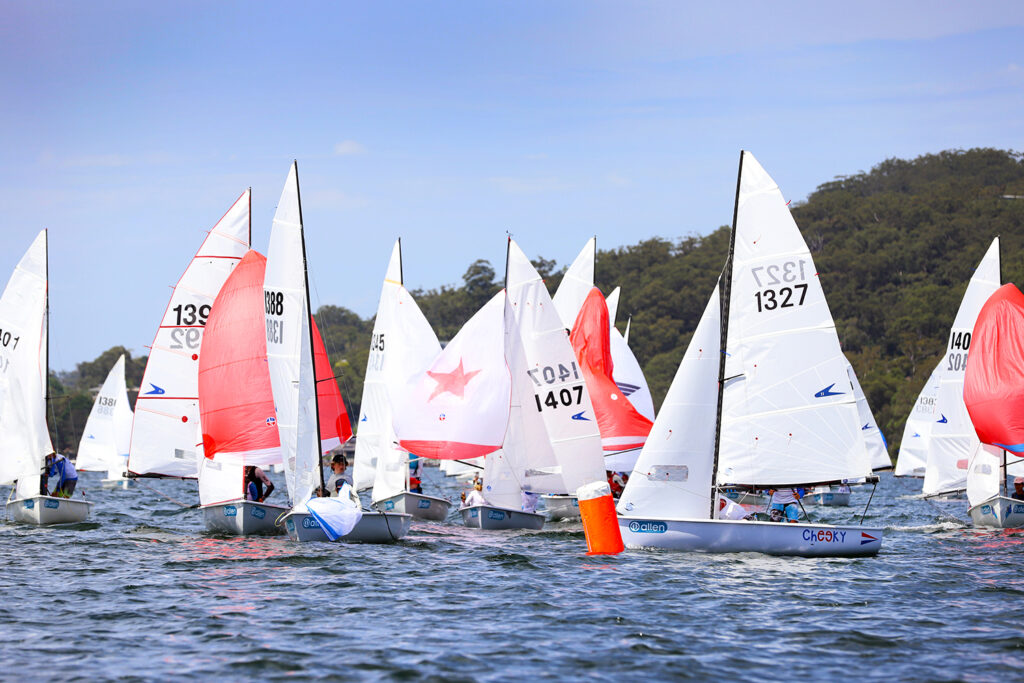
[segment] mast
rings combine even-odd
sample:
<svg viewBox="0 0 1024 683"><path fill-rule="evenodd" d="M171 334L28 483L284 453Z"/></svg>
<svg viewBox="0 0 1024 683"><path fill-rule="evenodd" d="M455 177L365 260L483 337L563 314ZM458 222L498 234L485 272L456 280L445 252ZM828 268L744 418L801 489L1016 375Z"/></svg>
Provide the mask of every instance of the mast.
<svg viewBox="0 0 1024 683"><path fill-rule="evenodd" d="M314 384L313 398L314 402L314 414L316 418L316 434L317 468L319 473L320 485L321 490L325 489L325 481L323 472L321 446L321 436L319 420L319 409L315 361L315 349L312 318L312 311L309 293L308 274L308 269L301 204L301 197L297 166L297 161L293 161L296 171L296 191L299 215L300 241L302 246L303 262L304 285L308 317L306 321L309 335L309 356L313 370Z"/></svg>
<svg viewBox="0 0 1024 683"><path fill-rule="evenodd" d="M404 268L402 260L401 237L398 238L399 262L399 273L400 277L399 279L399 283L404 286Z"/></svg>
<svg viewBox="0 0 1024 683"><path fill-rule="evenodd" d="M504 279L504 287L507 292L508 284L508 274L509 268L510 250L511 238L510 233L507 237L506 260L505 274Z"/></svg>
<svg viewBox="0 0 1024 683"><path fill-rule="evenodd" d="M727 259L721 278L721 320L718 401L716 416L714 451L711 476L710 507L710 519L714 519L715 513L718 462L721 442L722 410L724 391L726 360L726 346L728 331L731 283L737 224L738 205L743 168L743 160L744 152L741 150L734 206L734 213Z"/></svg>

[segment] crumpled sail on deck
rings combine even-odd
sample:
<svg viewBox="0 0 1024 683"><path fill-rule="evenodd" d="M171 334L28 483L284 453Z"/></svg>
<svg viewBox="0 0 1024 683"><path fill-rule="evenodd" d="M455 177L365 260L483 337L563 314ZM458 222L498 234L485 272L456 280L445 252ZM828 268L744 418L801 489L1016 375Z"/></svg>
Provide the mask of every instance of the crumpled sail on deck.
<svg viewBox="0 0 1024 683"><path fill-rule="evenodd" d="M978 440L964 401L964 381L975 325L984 304L999 287L1000 277L999 239L995 238L986 252L970 280L951 329L945 354L937 366L938 384L935 407L935 417L931 431L922 492L926 495L965 489L969 458L974 453Z"/></svg>
<svg viewBox="0 0 1024 683"><path fill-rule="evenodd" d="M534 493L574 493L581 486L606 479L601 450L600 433L584 374L579 366L568 335L539 274L516 243L509 238L508 246L506 284L509 303L508 314L513 316L518 342L507 336L506 351L513 374L513 402L519 400L521 428L518 438L531 444L525 451L526 479L522 487ZM515 369L519 352L525 365L519 373ZM505 450L509 450L507 438Z"/></svg>
<svg viewBox="0 0 1024 683"><path fill-rule="evenodd" d="M374 501L382 500L406 490L408 475L408 453L399 446L393 425L393 406L401 403L401 391L412 379L424 373L442 349L432 328L403 284L401 242L396 240L384 279L374 325L364 381L353 476L356 489L374 488L372 495Z"/></svg>
<svg viewBox="0 0 1024 683"><path fill-rule="evenodd" d="M250 248L250 193L247 189L211 230L175 287L153 342L135 408L128 469L135 474L155 474L179 477L196 477L202 452L198 399L198 361L204 329L214 300L231 271Z"/></svg>
<svg viewBox="0 0 1024 683"><path fill-rule="evenodd" d="M619 513L652 518L708 518L710 508L721 341L721 306L719 290L716 286L693 335L618 504Z"/></svg>
<svg viewBox="0 0 1024 683"><path fill-rule="evenodd" d="M653 423L637 411L616 384L613 378L613 362L611 354L610 327L606 303L599 290L593 288L584 303L575 322L571 337L572 345L587 383L599 425L603 450L608 453L642 448Z"/></svg>
<svg viewBox="0 0 1024 683"><path fill-rule="evenodd" d="M353 432L344 401L336 380L333 368L314 317L310 322L312 327L314 350L314 362L317 390L317 402L319 415L320 443L320 451L325 454L351 438Z"/></svg>
<svg viewBox="0 0 1024 683"><path fill-rule="evenodd" d="M918 397L906 422L894 471L894 476L907 476L924 477L932 428L937 418L936 408L940 379L940 369L938 365L932 372Z"/></svg>
<svg viewBox="0 0 1024 683"><path fill-rule="evenodd" d="M590 291L594 286L596 249L596 237L592 237L586 243L573 262L566 271L552 299L553 303L564 328L571 329L581 307Z"/></svg>
<svg viewBox="0 0 1024 683"><path fill-rule="evenodd" d="M438 459L467 459L487 454L501 447L508 421L511 382L504 352L504 320L505 292L501 291L479 310L448 344L424 373L407 384L402 393L404 397L393 415L395 432L403 449L420 456Z"/></svg>
<svg viewBox="0 0 1024 683"><path fill-rule="evenodd" d="M995 446L1015 455L1024 456L1024 296L1014 284L1006 284L1000 288L986 301L977 318L970 343L971 355L964 382L964 401L980 442Z"/></svg>
<svg viewBox="0 0 1024 683"><path fill-rule="evenodd" d="M128 399L125 377L125 358L122 354L110 370L95 400L80 441L76 459L76 469L80 471L107 471L110 479L122 477L126 467L131 435L133 414Z"/></svg>
<svg viewBox="0 0 1024 683"><path fill-rule="evenodd" d="M45 456L53 450L46 421L47 337L47 231L39 233L14 270L0 298L0 426L0 484L8 484L18 479L17 497L33 496L39 494L39 477Z"/></svg>
<svg viewBox="0 0 1024 683"><path fill-rule="evenodd" d="M268 362L289 496L293 507L305 512L305 503L322 483L322 476L316 386L313 358L305 265L306 265L297 165L292 163L273 221L264 280L265 324Z"/></svg>
<svg viewBox="0 0 1024 683"><path fill-rule="evenodd" d="M267 360L266 329L264 317L265 300L263 291L266 257L251 249L230 274L217 296L207 321L198 373L198 394L202 429L204 457L200 463L199 490L201 505L212 505L243 498L243 467L247 465L265 466L281 462L281 449Z"/></svg>
<svg viewBox="0 0 1024 683"><path fill-rule="evenodd" d="M811 255L777 185L748 151L743 153L738 195L728 319L719 463L719 484L770 485L823 483L868 476L871 472L852 384L834 325Z"/></svg>

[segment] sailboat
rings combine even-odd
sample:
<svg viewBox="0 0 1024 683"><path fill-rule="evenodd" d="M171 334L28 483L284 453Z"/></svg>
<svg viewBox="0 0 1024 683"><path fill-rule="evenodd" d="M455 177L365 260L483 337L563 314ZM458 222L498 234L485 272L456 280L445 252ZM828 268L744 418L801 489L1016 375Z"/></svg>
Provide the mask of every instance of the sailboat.
<svg viewBox="0 0 1024 683"><path fill-rule="evenodd" d="M134 476L196 478L203 455L198 396L198 368L204 329L214 300L231 271L249 249L251 240L250 213L250 191L246 190L209 232L175 287L151 347L135 408L127 470Z"/></svg>
<svg viewBox="0 0 1024 683"><path fill-rule="evenodd" d="M731 485L759 488L828 484L870 475L871 468L847 366L811 255L776 184L749 152L741 152L729 256L721 278L708 303L618 505L620 530L627 547L710 552L758 552L776 555L825 556L870 556L879 552L883 529L872 527L718 519L719 487Z"/></svg>
<svg viewBox="0 0 1024 683"><path fill-rule="evenodd" d="M198 372L198 398L202 429L203 454L198 475L200 505L207 530L235 535L272 535L284 532L275 522L289 507L246 498L244 468L248 466L268 467L281 461L281 451L267 360L265 332L263 286L266 258L257 251L249 250L228 277L215 300L206 324Z"/></svg>
<svg viewBox="0 0 1024 683"><path fill-rule="evenodd" d="M997 236L990 245L969 281L949 334L946 351L925 384L907 421L895 469L895 476L923 476L922 495L932 499L960 499L966 485L967 463L978 442L963 400L964 375L975 322L984 303L1000 287L1000 244Z"/></svg>
<svg viewBox="0 0 1024 683"><path fill-rule="evenodd" d="M410 379L424 372L442 349L428 322L403 284L401 244L399 239L394 245L383 284L373 330L364 384L355 457L356 479L362 479L361 468L372 469L372 503L378 510L408 513L419 519L442 521L447 517L451 503L443 498L409 491L409 453L398 445L392 422L393 408L396 398Z"/></svg>
<svg viewBox="0 0 1024 683"><path fill-rule="evenodd" d="M0 299L0 420L0 483L15 484L5 508L8 518L18 522L42 525L82 522L88 517L91 503L85 500L41 495L41 482L46 456L53 451L46 419L46 408L49 400L48 385L48 254L47 231L43 230L37 236L16 267Z"/></svg>
<svg viewBox="0 0 1024 683"><path fill-rule="evenodd" d="M1016 467L1021 468L1024 457L1024 352L1020 344L1024 331L1024 295L1011 283L1000 288L985 302L978 315L969 344L971 349L970 363L965 372L963 400L976 433L978 442L972 455L966 482L967 493L970 504L968 512L974 525L999 528L1024 528L1024 501L1007 496L1006 487L1009 452Z"/></svg>
<svg viewBox="0 0 1024 683"><path fill-rule="evenodd" d="M401 539L408 531L412 517L408 514L359 511L358 504L343 498L316 497L325 490L321 453L322 435L316 370L314 361L315 345L310 306L297 163L293 163L274 217L264 283L265 325L269 369L291 508L281 519L290 538L299 541L322 541L331 540L385 542Z"/></svg>
<svg viewBox="0 0 1024 683"><path fill-rule="evenodd" d="M76 470L81 471L106 471L107 477L101 481L104 488L122 487L128 488L132 481L124 476L127 462L133 417L128 398L125 377L125 358L122 353L110 370L95 400L80 441L76 461Z"/></svg>

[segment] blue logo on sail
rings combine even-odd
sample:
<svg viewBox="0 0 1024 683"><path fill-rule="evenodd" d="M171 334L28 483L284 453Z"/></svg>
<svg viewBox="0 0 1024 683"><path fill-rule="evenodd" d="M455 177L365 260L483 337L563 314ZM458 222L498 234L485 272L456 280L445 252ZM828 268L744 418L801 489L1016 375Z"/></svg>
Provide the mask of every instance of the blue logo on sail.
<svg viewBox="0 0 1024 683"><path fill-rule="evenodd" d="M144 394L147 395L164 395L166 390L152 383L150 383L152 389Z"/></svg>
<svg viewBox="0 0 1024 683"><path fill-rule="evenodd" d="M660 521L631 521L628 528L632 533L666 533L668 529L667 523Z"/></svg>
<svg viewBox="0 0 1024 683"><path fill-rule="evenodd" d="M829 384L829 386L814 394L814 397L821 398L831 396L841 395L845 392L837 392L832 390L836 383Z"/></svg>
<svg viewBox="0 0 1024 683"><path fill-rule="evenodd" d="M590 421L590 419L584 416L585 411L581 411L581 412L572 415L572 419L575 420Z"/></svg>
<svg viewBox="0 0 1024 683"><path fill-rule="evenodd" d="M945 424L948 423L948 420L944 414L941 414L941 419L937 420L937 423L941 424Z"/></svg>

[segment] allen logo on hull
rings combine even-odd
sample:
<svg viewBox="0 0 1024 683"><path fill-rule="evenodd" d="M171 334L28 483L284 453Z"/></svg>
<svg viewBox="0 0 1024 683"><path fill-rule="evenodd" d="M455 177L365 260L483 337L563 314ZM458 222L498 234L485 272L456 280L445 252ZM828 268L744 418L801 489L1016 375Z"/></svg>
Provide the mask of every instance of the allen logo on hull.
<svg viewBox="0 0 1024 683"><path fill-rule="evenodd" d="M668 530L667 523L659 521L631 521L628 528L632 533L664 533Z"/></svg>

